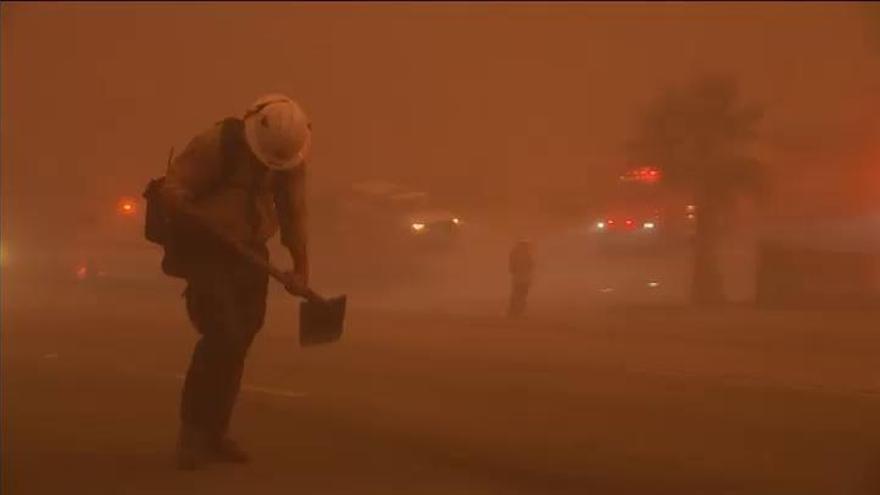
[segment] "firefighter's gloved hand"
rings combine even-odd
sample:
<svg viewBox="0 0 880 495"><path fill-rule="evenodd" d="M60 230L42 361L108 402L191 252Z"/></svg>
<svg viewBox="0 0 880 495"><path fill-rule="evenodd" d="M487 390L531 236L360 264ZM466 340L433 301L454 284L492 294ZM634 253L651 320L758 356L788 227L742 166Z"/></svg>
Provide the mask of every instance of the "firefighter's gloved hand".
<svg viewBox="0 0 880 495"><path fill-rule="evenodd" d="M308 287L306 278L302 274L298 273L293 270L290 270L283 273L283 285L288 292L293 295L303 297L311 297L312 292Z"/></svg>

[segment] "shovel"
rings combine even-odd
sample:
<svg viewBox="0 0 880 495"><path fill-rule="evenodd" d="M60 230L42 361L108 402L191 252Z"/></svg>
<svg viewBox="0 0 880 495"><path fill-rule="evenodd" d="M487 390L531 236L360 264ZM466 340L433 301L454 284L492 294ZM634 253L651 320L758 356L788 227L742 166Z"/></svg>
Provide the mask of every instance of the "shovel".
<svg viewBox="0 0 880 495"><path fill-rule="evenodd" d="M299 342L302 347L331 343L337 341L342 337L347 300L347 296L343 295L331 298L324 298L309 288L305 288L304 292L300 294L305 300L300 303L299 334ZM251 262L263 268L274 278L284 284L283 272L269 262L238 243L232 242L236 250Z"/></svg>
<svg viewBox="0 0 880 495"><path fill-rule="evenodd" d="M295 295L303 297L304 301L300 303L299 340L301 346L309 346L334 342L340 339L343 332L347 297L344 295L332 298L325 298L306 286ZM212 228L190 209L183 207L182 212L199 226L205 229L220 241L235 250L238 254L251 263L265 270L271 277L284 284L284 273L270 262L249 249L241 243Z"/></svg>

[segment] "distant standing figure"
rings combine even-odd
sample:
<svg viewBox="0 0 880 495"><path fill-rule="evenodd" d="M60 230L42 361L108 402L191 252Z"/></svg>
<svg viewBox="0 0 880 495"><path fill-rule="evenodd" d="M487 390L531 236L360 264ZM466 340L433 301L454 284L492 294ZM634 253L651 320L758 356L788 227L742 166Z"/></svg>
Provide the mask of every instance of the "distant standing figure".
<svg viewBox="0 0 880 495"><path fill-rule="evenodd" d="M510 253L509 260L509 271L511 275L511 291L508 310L508 316L513 317L519 317L523 315L525 310L527 298L532 282L534 267L534 261L531 242L527 240L520 240L514 246Z"/></svg>

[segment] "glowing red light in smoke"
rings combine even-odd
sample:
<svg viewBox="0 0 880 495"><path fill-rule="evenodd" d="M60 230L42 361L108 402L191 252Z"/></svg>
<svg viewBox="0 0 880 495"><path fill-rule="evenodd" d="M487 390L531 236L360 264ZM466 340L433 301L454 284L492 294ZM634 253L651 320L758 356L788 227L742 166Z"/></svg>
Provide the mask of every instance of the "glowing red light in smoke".
<svg viewBox="0 0 880 495"><path fill-rule="evenodd" d="M137 205L135 201L128 198L124 198L119 201L118 206L118 212L123 215L130 215L134 214L137 210Z"/></svg>
<svg viewBox="0 0 880 495"><path fill-rule="evenodd" d="M621 177L621 180L649 183L653 183L657 182L661 179L662 175L661 171L657 168L652 166L643 166L631 170Z"/></svg>

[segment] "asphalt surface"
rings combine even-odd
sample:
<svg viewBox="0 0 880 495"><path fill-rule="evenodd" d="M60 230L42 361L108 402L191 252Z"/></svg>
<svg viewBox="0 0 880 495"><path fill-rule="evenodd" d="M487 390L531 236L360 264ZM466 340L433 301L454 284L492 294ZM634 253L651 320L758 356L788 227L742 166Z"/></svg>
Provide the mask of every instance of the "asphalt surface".
<svg viewBox="0 0 880 495"><path fill-rule="evenodd" d="M175 296L124 302L84 296L50 308L35 304L4 307L2 326L2 493L11 495L73 493L106 494L194 493L418 494L880 494L880 388L878 314L861 312L769 312L742 308L711 312L674 308L538 308L525 320L512 322L497 316L498 306L419 311L352 309L342 343L303 350L296 345L295 304L273 298L268 322L249 355L242 395L233 422L233 435L255 458L246 466L213 465L199 472L177 472L172 461L181 381L195 337Z"/></svg>

